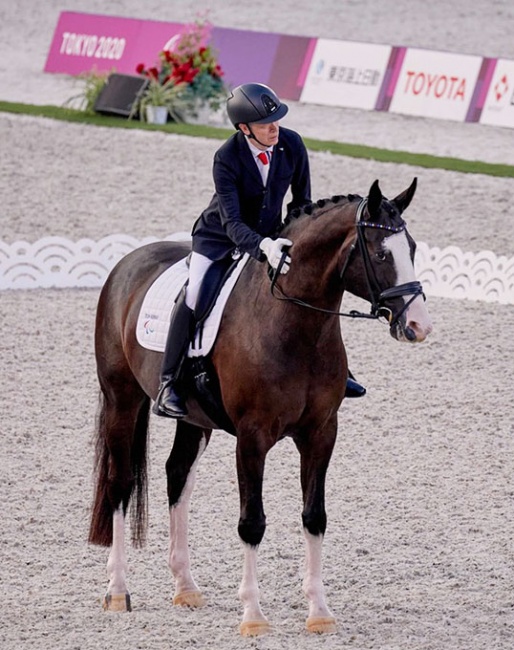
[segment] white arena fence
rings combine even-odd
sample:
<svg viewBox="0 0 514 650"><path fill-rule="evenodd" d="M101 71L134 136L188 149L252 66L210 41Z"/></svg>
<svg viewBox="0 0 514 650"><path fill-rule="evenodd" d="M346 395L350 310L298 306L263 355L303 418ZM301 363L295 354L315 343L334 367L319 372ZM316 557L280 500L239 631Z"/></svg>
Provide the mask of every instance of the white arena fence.
<svg viewBox="0 0 514 650"><path fill-rule="evenodd" d="M9 245L0 240L0 290L55 288L94 288L101 287L112 268L124 255L145 244L158 240L154 236L139 240L126 234L113 234L98 240L84 239L74 242L62 237L49 236L32 243L20 240ZM514 304L514 259L496 255L488 250L477 253L465 252L454 246L443 248L430 248L427 244L418 242L415 264L417 275L427 295L451 298L476 300L506 304ZM171 241L190 240L190 234L181 232L164 238Z"/></svg>

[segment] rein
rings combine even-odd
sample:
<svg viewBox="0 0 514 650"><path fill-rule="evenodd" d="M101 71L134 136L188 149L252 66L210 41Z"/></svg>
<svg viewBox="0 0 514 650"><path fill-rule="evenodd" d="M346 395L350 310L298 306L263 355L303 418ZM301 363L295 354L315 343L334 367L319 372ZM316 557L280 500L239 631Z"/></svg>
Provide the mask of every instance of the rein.
<svg viewBox="0 0 514 650"><path fill-rule="evenodd" d="M340 274L340 279L343 279L354 250L358 247L363 260L371 305L371 309L369 314L354 310L343 312L317 307L300 299L286 295L277 283L281 269L288 254L287 249L283 253L279 263L271 278L271 294L275 299L285 301L316 311L331 315L356 318L378 319L383 316L388 320L390 327L394 326L418 295L424 295L420 281L414 281L395 286L381 291L376 276L366 244L365 233L365 228L372 228L385 230L395 233L402 232L405 228L405 221L398 227L391 226L362 220L362 215L367 203L367 198L362 198L359 204L356 215L356 228L357 232L356 241L352 245L349 253ZM411 294L411 297L400 311L394 318L391 310L384 305L385 301L389 299L406 296ZM276 290L282 295L275 295Z"/></svg>

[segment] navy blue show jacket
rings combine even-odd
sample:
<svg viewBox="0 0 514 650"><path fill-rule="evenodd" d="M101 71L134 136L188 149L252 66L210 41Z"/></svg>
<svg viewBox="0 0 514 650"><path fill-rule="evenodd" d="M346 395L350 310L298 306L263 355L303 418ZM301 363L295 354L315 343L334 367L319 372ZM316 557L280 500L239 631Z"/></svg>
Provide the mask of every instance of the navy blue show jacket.
<svg viewBox="0 0 514 650"><path fill-rule="evenodd" d="M291 200L287 207L287 212L296 207L301 207L311 201L310 172L307 152L300 135L289 129L280 127L278 144L274 146L266 187L264 186L259 170L242 132L238 131L221 146L214 156L213 169L215 193L209 205L194 224L192 231L194 251L216 261L227 257L237 248L261 261L265 259L259 245L263 238L274 236L281 224L283 203L287 192L291 189Z"/></svg>

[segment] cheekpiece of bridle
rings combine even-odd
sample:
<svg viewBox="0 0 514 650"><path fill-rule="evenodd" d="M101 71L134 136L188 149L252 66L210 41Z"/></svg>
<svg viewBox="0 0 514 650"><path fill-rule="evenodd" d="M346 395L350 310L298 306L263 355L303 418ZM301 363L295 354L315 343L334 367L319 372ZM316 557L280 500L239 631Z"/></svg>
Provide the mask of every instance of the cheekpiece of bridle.
<svg viewBox="0 0 514 650"><path fill-rule="evenodd" d="M339 277L342 281L354 251L357 248L363 260L365 274L371 305L371 309L369 314L354 310L347 312L342 312L324 309L310 304L298 298L287 296L277 284L281 268L288 254L287 250L283 253L279 264L271 277L271 293L276 299L287 301L317 311L333 315L356 318L386 319L390 327L394 327L398 321L418 295L422 295L425 299L421 283L417 281L407 282L381 291L366 243L365 228L372 228L397 233L402 232L406 226L404 221L398 226L393 226L362 220L362 216L367 204L367 198L362 198L359 204L356 215L356 229L357 235L356 240L352 245ZM396 315L384 304L387 300L408 295L412 296ZM277 288L281 296L274 295Z"/></svg>

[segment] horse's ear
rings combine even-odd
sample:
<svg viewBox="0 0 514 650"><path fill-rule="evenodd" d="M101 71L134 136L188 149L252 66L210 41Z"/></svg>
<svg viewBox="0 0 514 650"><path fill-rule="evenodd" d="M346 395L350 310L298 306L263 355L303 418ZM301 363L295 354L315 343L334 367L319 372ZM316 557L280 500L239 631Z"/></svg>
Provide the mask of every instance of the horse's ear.
<svg viewBox="0 0 514 650"><path fill-rule="evenodd" d="M408 188L394 199L393 199L392 203L396 205L401 214L409 205L415 193L417 185L417 177L414 178L409 188Z"/></svg>
<svg viewBox="0 0 514 650"><path fill-rule="evenodd" d="M371 186L369 192L367 199L367 204L368 212L371 217L377 214L381 204L382 200L382 193L379 186L379 181L375 180Z"/></svg>

